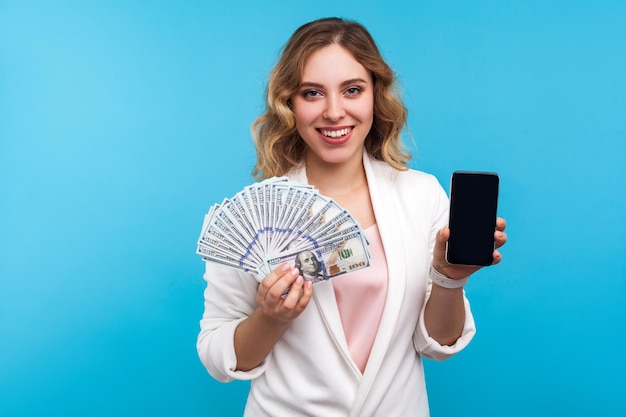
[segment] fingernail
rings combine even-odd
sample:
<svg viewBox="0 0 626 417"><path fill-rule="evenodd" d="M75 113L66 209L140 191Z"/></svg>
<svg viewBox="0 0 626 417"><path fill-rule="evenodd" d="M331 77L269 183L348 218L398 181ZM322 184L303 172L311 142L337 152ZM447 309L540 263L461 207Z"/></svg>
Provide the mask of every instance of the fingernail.
<svg viewBox="0 0 626 417"><path fill-rule="evenodd" d="M297 268L293 268L291 271L291 275L294 276L299 275L299 270Z"/></svg>

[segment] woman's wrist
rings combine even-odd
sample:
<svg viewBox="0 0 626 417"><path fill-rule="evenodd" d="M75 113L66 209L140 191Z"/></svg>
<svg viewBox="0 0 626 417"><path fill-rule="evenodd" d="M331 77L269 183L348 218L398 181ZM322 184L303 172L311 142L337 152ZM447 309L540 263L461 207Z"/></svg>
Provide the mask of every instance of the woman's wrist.
<svg viewBox="0 0 626 417"><path fill-rule="evenodd" d="M450 278L438 271L435 267L431 265L429 276L433 284L437 285L441 287L451 289L460 288L464 286L469 281L469 276L463 278L455 279Z"/></svg>

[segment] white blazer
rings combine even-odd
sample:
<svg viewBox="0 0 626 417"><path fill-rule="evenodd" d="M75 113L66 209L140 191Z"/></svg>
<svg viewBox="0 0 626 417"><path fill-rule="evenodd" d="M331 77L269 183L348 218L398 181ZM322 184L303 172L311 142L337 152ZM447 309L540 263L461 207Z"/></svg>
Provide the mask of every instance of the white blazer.
<svg viewBox="0 0 626 417"><path fill-rule="evenodd" d="M212 376L223 383L239 378L252 380L244 416L291 417L295 416L350 417L381 416L390 417L429 416L422 357L443 360L455 354L467 345L475 333L475 324L466 298L466 320L462 335L453 346L442 346L429 336L424 325L423 314L431 283L428 277L435 235L448 222L448 198L434 176L413 170L400 172L383 163L364 156L364 162L372 203L388 264L388 291L380 326L363 375L351 358L343 331L331 280L315 285L313 299L302 314L296 319L262 364L248 372L235 371L234 331L238 324L256 309L255 296L258 284L250 274L211 262L206 263L205 311L201 321L197 347L200 359ZM305 168L293 169L288 175L291 180L307 183Z"/></svg>

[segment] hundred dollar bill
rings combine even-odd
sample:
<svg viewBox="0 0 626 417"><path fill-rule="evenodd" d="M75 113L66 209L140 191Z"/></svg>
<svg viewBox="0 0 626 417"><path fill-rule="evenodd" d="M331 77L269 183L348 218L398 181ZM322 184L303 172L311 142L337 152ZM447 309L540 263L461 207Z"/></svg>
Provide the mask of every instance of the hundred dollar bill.
<svg viewBox="0 0 626 417"><path fill-rule="evenodd" d="M295 244L295 241L304 239L318 229L327 224L329 218L333 218L344 211L336 202L318 194L308 202L306 206L302 208L303 214L299 216L298 221L294 224L286 231L286 235L281 239L280 244L276 248L280 251L286 251Z"/></svg>
<svg viewBox="0 0 626 417"><path fill-rule="evenodd" d="M287 195L287 198L292 197L285 209L285 216L277 227L273 231L273 242L268 248L268 253L281 250L289 242L294 238L289 237L298 223L304 221L309 215L309 208L318 197L315 195L302 190L295 189L292 196Z"/></svg>
<svg viewBox="0 0 626 417"><path fill-rule="evenodd" d="M229 219L225 210L217 209L213 212L211 217L206 223L198 243L200 245L217 249L242 262L248 261L249 259L257 262L261 261L263 256L254 251L254 240L246 239L236 227L233 221Z"/></svg>
<svg viewBox="0 0 626 417"><path fill-rule="evenodd" d="M257 268L257 264L253 264L245 260L245 259L233 257L231 253L224 251L219 248L216 248L209 245L202 244L197 247L196 253L202 256L203 260L223 264L231 267L240 269L246 272L255 272Z"/></svg>
<svg viewBox="0 0 626 417"><path fill-rule="evenodd" d="M367 267L370 263L369 253L364 240L360 231L356 231L352 233L340 236L336 239L328 241L324 244L316 248L297 249L282 253L266 259L263 266L258 271L258 276L260 280L270 272L286 262L299 269L304 279L313 281L315 283L328 280L334 277Z"/></svg>
<svg viewBox="0 0 626 417"><path fill-rule="evenodd" d="M308 227L303 230L299 230L297 238L293 239L288 245L287 249L293 249L311 245L318 246L323 242L334 236L339 232L348 230L351 232L357 230L361 231L362 238L366 240L366 245L370 245L356 220L345 209L338 214L324 224L316 227Z"/></svg>
<svg viewBox="0 0 626 417"><path fill-rule="evenodd" d="M290 251L296 251L296 249L312 248L316 248L341 239L346 239L346 236L353 236L357 233L363 241L363 246L365 249L368 259L371 258L369 250L369 242L359 224L355 224L343 229L338 229L330 233L324 234L315 238L313 236L309 236L305 239L295 242L293 246L290 246Z"/></svg>

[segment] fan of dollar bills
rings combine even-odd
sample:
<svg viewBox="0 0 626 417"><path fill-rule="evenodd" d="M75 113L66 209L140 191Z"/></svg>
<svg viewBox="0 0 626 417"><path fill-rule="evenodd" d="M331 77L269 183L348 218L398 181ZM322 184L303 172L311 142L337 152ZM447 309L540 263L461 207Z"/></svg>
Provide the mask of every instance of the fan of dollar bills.
<svg viewBox="0 0 626 417"><path fill-rule="evenodd" d="M275 177L248 186L231 198L211 207L205 217L196 252L206 261L216 262L246 271L255 273L259 282L271 271L286 261L299 269L304 278L317 282L369 266L370 262L369 243L358 222L344 209L331 199L322 195L313 186L291 182L285 177Z"/></svg>

